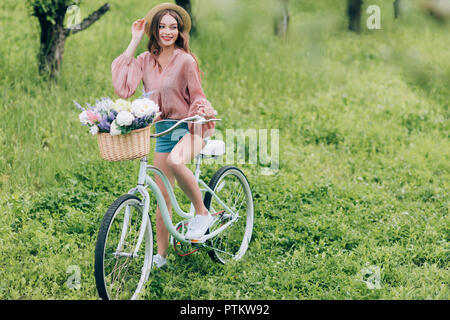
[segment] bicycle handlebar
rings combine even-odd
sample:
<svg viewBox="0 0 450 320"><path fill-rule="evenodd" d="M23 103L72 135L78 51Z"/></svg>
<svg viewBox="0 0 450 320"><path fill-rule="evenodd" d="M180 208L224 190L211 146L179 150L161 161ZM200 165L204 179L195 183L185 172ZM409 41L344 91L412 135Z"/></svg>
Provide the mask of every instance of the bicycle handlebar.
<svg viewBox="0 0 450 320"><path fill-rule="evenodd" d="M183 123L186 122L186 123L191 121L196 124L201 124L213 121L221 121L221 119L215 119L217 118L211 119L206 119L200 115L196 115L194 116L183 119L180 120L176 123L170 128L162 132L153 134L150 134L150 137L159 137L165 135L169 133L175 129ZM160 120L163 121L165 120Z"/></svg>

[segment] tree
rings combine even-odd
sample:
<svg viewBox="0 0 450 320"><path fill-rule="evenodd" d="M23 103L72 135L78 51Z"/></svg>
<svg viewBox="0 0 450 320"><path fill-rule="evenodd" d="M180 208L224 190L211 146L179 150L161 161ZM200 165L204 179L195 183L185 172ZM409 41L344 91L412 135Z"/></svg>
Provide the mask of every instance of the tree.
<svg viewBox="0 0 450 320"><path fill-rule="evenodd" d="M68 28L64 27L64 20L67 10L70 5L78 5L81 1L73 0L27 0L27 3L32 10L31 14L37 18L39 22L41 31L40 38L40 46L38 54L38 67L40 75L47 75L52 79L58 78L61 66L65 42L66 38L71 35L86 29L96 21L111 8L108 2L91 14L80 23Z"/></svg>
<svg viewBox="0 0 450 320"><path fill-rule="evenodd" d="M175 0L176 4L184 8L189 14L191 18L191 28L190 32L192 35L196 34L196 25L195 18L192 12L192 8L191 1L189 0Z"/></svg>
<svg viewBox="0 0 450 320"><path fill-rule="evenodd" d="M347 12L349 19L349 30L352 31L356 32L360 32L361 18L361 9L363 1L361 0L347 0Z"/></svg>
<svg viewBox="0 0 450 320"><path fill-rule="evenodd" d="M400 15L400 0L395 0L393 4L394 8L394 18L398 18Z"/></svg>
<svg viewBox="0 0 450 320"><path fill-rule="evenodd" d="M275 35L282 37L286 37L288 30L289 21L288 0L278 0L279 5L275 13L274 18L274 31Z"/></svg>

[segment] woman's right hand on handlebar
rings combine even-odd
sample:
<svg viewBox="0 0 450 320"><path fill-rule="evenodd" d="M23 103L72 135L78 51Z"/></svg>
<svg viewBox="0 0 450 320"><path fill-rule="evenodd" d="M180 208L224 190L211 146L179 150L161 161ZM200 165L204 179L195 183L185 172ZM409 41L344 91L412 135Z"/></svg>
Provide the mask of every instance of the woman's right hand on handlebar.
<svg viewBox="0 0 450 320"><path fill-rule="evenodd" d="M137 19L133 24L131 29L132 35L132 39L138 41L139 43L142 39L144 35L145 31L145 26L146 22L145 19Z"/></svg>

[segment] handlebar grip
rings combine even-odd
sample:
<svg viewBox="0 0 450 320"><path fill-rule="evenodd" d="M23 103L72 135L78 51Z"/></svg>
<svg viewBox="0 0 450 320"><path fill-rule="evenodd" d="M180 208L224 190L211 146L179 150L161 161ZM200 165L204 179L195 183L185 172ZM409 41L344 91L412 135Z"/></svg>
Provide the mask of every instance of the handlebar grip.
<svg viewBox="0 0 450 320"><path fill-rule="evenodd" d="M159 137L169 133L172 131L184 122L193 121L194 124L200 124L212 121L221 121L221 119L215 119L217 118L211 119L206 119L200 116L201 115L196 115L191 117L190 117L180 120L174 125L170 128L160 133L156 134L150 134L151 137Z"/></svg>

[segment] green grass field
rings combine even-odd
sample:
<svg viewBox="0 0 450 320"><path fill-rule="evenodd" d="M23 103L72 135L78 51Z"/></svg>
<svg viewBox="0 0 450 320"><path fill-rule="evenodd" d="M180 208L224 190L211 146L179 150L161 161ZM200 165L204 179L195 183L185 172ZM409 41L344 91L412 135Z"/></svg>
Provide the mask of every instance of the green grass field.
<svg viewBox="0 0 450 320"><path fill-rule="evenodd" d="M169 268L154 272L144 295L144 299L449 299L449 139L450 57L448 49L449 24L439 24L412 6L399 20L393 20L392 1L364 1L381 7L381 30L364 30L358 35L346 31L345 1L290 0L290 28L287 42L273 37L269 6L263 1L221 1L193 0L200 33L190 42L204 72L203 89L222 120L217 129L224 134L226 129L279 129L279 168L270 175L262 174L265 164L238 164L249 178L255 201L255 222L252 242L242 261L224 266L215 264L204 251L182 258L169 251ZM73 99L84 104L106 95L116 99L111 80L111 61L125 50L131 38L130 25L159 1L111 0L111 10L90 28L67 39L60 82L50 85L38 78L36 57L39 43L39 26L37 20L30 16L23 1L7 0L0 4L0 299L97 299L94 276L94 247L101 220L111 202L137 183L138 161L111 164L100 159L96 141L79 122ZM80 289L69 289L70 266L78 266L80 273ZM103 0L91 0L81 4L82 19L103 4ZM223 163L204 166L202 176L207 180ZM184 209L188 209L188 198L177 188L176 192ZM375 288L369 285L377 275L379 279ZM143 41L137 53L146 49ZM363 11L363 25L368 15ZM140 96L142 84L134 97Z"/></svg>

